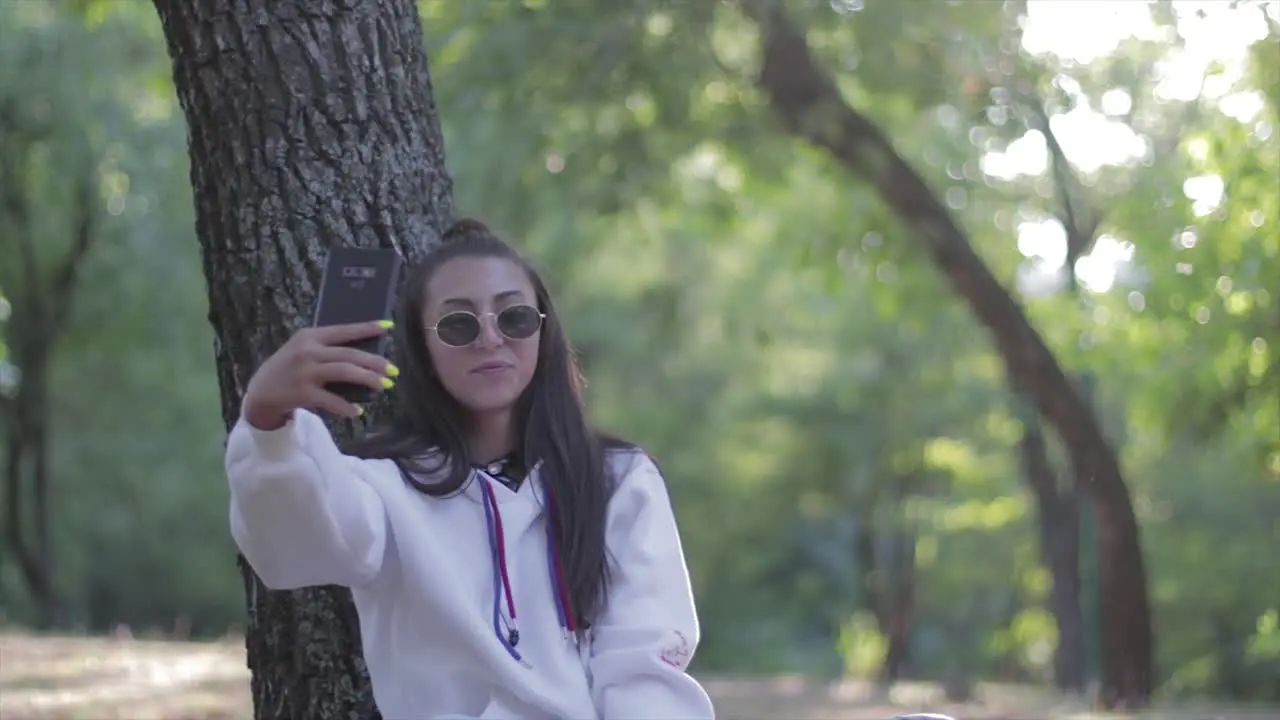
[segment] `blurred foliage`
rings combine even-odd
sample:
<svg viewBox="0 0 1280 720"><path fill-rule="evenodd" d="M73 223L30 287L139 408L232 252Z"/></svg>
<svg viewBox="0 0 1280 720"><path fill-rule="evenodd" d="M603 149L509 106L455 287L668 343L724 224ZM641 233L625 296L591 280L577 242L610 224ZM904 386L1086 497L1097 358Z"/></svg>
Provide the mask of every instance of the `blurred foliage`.
<svg viewBox="0 0 1280 720"><path fill-rule="evenodd" d="M588 367L597 422L646 445L659 457L673 490L705 629L700 670L831 674L874 671L885 649L866 594L883 567L867 567L857 539L872 536L883 554L911 550L917 590L911 635L912 675L1046 679L1055 635L1031 508L1015 458L1019 422L988 340L868 189L778 130L754 86L755 30L731 3L422 1L421 7L459 209L491 219L545 267ZM1096 377L1099 412L1122 453L1148 555L1163 691L1280 700L1280 577L1273 568L1280 530L1280 20L1275 3L1082 3L1071 14L1043 3L834 1L795 3L795 16L847 95L889 132L897 148L923 171L1003 282L1018 288L1032 318L1067 367ZM242 620L243 600L227 530L218 402L187 174L185 138L156 17L148 3L0 3L0 108L21 108L25 131L39 129L45 181L16 189L39 208L36 247L52 254L67 241L55 178L97 168L104 232L82 271L72 320L52 366L53 501L58 587L74 625L97 631L117 623L216 634ZM1062 291L1065 241L1034 106L1039 102L1071 161L1078 204L1099 221L1097 242L1076 267L1084 293ZM0 554L0 610L17 623L34 616L15 564ZM24 311L0 289L0 399L22 379L5 354L6 325ZM14 278L13 256L2 255L0 278ZM25 138L7 118L0 139ZM0 233L13 226L0 208Z"/></svg>

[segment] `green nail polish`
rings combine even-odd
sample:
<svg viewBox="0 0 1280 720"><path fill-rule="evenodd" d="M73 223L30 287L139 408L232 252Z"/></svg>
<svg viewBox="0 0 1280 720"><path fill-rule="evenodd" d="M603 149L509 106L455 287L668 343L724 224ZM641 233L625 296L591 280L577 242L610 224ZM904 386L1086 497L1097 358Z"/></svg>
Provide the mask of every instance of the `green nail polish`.
<svg viewBox="0 0 1280 720"><path fill-rule="evenodd" d="M389 378L382 378L381 383L384 389L391 389L395 385L394 381Z"/></svg>
<svg viewBox="0 0 1280 720"><path fill-rule="evenodd" d="M394 364L388 363L385 370L386 375L390 377L398 377L400 374L400 370Z"/></svg>

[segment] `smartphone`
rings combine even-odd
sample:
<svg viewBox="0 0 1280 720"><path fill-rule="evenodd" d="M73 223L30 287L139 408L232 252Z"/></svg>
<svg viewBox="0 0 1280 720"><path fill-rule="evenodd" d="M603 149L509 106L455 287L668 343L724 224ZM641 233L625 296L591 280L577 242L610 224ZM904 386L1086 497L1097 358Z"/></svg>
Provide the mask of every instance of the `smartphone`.
<svg viewBox="0 0 1280 720"><path fill-rule="evenodd" d="M403 261L397 252L391 249L336 246L329 250L314 313L313 327L366 322L392 318ZM372 401L377 391L366 386L350 383L330 383L325 389L350 402L365 403ZM385 357L390 337L382 335L351 342L346 346Z"/></svg>

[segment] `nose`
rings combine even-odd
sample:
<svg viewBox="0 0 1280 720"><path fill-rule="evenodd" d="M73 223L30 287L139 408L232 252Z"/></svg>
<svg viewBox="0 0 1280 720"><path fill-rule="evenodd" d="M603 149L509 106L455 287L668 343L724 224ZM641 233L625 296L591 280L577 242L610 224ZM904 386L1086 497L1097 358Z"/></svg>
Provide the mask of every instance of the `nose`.
<svg viewBox="0 0 1280 720"><path fill-rule="evenodd" d="M480 324L480 332L475 342L476 347L482 349L493 349L502 345L504 339L497 328L497 319L495 315L490 313L479 316Z"/></svg>

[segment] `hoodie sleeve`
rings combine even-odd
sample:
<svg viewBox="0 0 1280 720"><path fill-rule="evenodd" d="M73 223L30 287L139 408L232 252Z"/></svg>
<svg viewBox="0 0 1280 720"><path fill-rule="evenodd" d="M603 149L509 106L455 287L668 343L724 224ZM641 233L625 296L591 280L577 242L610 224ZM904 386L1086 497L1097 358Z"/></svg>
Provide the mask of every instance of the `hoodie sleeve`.
<svg viewBox="0 0 1280 720"><path fill-rule="evenodd" d="M666 485L656 465L643 455L618 486L609 506L606 532L607 554L613 560L607 600L604 610L593 627L589 666L596 709L602 719L633 718L712 720L715 712L706 691L686 672L699 640L699 628L690 581Z"/></svg>
<svg viewBox="0 0 1280 720"><path fill-rule="evenodd" d="M370 582L381 567L388 532L385 510L380 497L362 476L368 463L341 454L318 415L300 409L284 427L270 431L258 430L241 418L230 432L225 458L230 491L230 529L236 544L267 587L278 590L330 584L356 587Z"/></svg>

